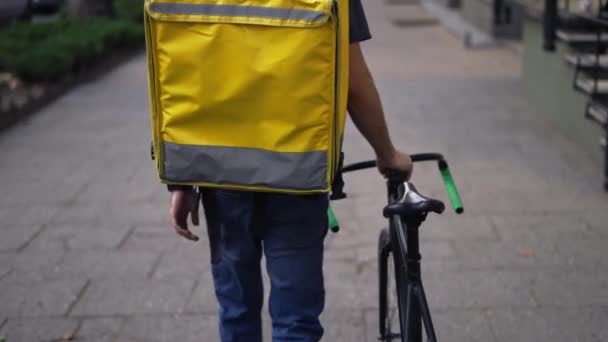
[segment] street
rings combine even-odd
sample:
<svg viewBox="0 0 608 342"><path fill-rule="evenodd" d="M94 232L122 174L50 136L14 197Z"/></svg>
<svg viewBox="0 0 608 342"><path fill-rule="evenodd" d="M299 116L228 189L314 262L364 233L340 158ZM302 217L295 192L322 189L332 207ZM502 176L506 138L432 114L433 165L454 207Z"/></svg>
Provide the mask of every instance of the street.
<svg viewBox="0 0 608 342"><path fill-rule="evenodd" d="M363 0L374 39L361 44L380 92L394 143L409 152L441 152L447 157L463 198L465 213L430 216L421 228L422 276L439 340L456 342L565 341L608 341L608 210L608 196L601 188L601 166L587 157L530 109L520 88L520 60L516 51L508 47L465 49L460 38L446 30L419 5L395 5ZM72 333L78 341L218 341L217 308L212 286L205 226L194 228L203 239L195 244L176 236L169 222L169 194L159 182L149 153L150 136L145 57L142 53L96 81L79 86L21 124L0 133L0 185L4 194L0 200L0 334L7 342L56 341ZM386 200L384 180L374 169L345 176L347 199L333 203L342 231L327 236L324 273L327 291L324 341L376 341L378 336L377 299L377 237L386 222L381 213ZM417 164L412 181L423 194L449 202L434 164ZM371 149L349 121L343 146L347 163L374 158ZM270 342L270 321L265 308L265 339Z"/></svg>

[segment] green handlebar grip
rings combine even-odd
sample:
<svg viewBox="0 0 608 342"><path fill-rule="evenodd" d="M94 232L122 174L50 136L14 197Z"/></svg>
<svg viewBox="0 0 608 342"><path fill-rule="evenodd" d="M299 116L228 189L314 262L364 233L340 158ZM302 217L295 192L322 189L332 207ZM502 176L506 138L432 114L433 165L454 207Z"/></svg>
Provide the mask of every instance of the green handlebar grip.
<svg viewBox="0 0 608 342"><path fill-rule="evenodd" d="M463 213L463 204L457 189L451 173L449 168L446 163L440 167L441 175L447 192L450 199L453 207L455 211L459 214Z"/></svg>
<svg viewBox="0 0 608 342"><path fill-rule="evenodd" d="M328 224L329 228L333 233L337 233L340 230L339 223L331 206L329 206L328 209L327 213L328 217Z"/></svg>

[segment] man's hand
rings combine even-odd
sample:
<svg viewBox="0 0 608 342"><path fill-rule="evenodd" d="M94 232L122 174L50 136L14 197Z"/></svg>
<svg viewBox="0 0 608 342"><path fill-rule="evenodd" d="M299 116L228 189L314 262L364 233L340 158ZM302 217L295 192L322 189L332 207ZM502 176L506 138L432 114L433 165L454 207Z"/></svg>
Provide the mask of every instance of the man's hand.
<svg viewBox="0 0 608 342"><path fill-rule="evenodd" d="M199 216L198 211L194 208L198 208L194 205L193 190L183 191L185 190L176 190L171 193L171 203L170 214L174 228L176 233L189 240L194 241L198 241L199 237L193 234L188 227L188 215L190 214L193 226L199 226Z"/></svg>
<svg viewBox="0 0 608 342"><path fill-rule="evenodd" d="M386 176L389 171L398 171L403 173L405 180L409 180L412 175L413 171L413 163L410 157L407 153L402 152L398 150L394 150L391 154L384 156L378 155L377 160L377 165L379 170L382 174Z"/></svg>

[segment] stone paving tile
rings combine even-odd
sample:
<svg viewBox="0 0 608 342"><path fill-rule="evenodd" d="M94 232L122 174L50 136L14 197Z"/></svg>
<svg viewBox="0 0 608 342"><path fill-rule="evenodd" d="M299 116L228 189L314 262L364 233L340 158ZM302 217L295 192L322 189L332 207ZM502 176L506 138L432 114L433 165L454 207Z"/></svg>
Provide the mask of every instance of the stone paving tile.
<svg viewBox="0 0 608 342"><path fill-rule="evenodd" d="M125 320L122 318L94 318L83 320L76 335L76 341L93 342L114 342L118 335L119 330L123 325Z"/></svg>
<svg viewBox="0 0 608 342"><path fill-rule="evenodd" d="M608 279L597 274L598 269L592 270L574 270L556 270L540 272L534 274L535 279L533 283L532 290L535 300L539 305L544 306L575 307L594 306L604 306L608 307Z"/></svg>
<svg viewBox="0 0 608 342"><path fill-rule="evenodd" d="M495 342L496 340L490 328L489 322L483 310L452 310L435 312L431 309L431 314L436 335L439 341L462 342ZM366 325L366 341L371 342L377 341L379 335L378 310L370 310L365 313Z"/></svg>
<svg viewBox="0 0 608 342"><path fill-rule="evenodd" d="M0 316L11 317L27 316L31 317L42 316L62 315L66 313L76 301L87 283L87 280L83 278L70 278L61 280L47 281L34 283L30 281L24 282L14 279L3 280L0 284Z"/></svg>
<svg viewBox="0 0 608 342"><path fill-rule="evenodd" d="M31 178L23 181L4 182L3 187L4 191L12 196L4 196L0 197L0 206L12 208L16 207L21 208L29 206L38 207L47 207L64 206L72 201L75 196L84 188L84 182L89 176L79 171L68 174L58 175L54 181L50 176L40 177ZM31 222L22 222L26 224Z"/></svg>
<svg viewBox="0 0 608 342"><path fill-rule="evenodd" d="M45 224L49 222L54 215L61 209L57 206L38 206L30 204L28 205L18 206L16 207L0 206L0 216L2 219L0 222L0 226L9 225L32 225L32 226Z"/></svg>
<svg viewBox="0 0 608 342"><path fill-rule="evenodd" d="M162 206L157 203L147 202L118 203L109 199L105 201L85 202L82 201L73 203L70 207L61 209L50 223L57 224L64 223L73 224L105 225L114 224L169 224L168 208L166 204Z"/></svg>
<svg viewBox="0 0 608 342"><path fill-rule="evenodd" d="M354 260L357 267L365 266L368 264L373 264L377 261L378 251L377 243L373 243L363 246L353 247L355 254L355 258Z"/></svg>
<svg viewBox="0 0 608 342"><path fill-rule="evenodd" d="M599 211L595 212L587 213L584 215L584 219L593 231L605 237L608 237L608 214L604 211Z"/></svg>
<svg viewBox="0 0 608 342"><path fill-rule="evenodd" d="M497 271L457 271L437 273L426 272L423 281L426 293L431 310L458 309L481 309L499 307L532 307L536 305L532 292L535 279L534 272L512 271Z"/></svg>
<svg viewBox="0 0 608 342"><path fill-rule="evenodd" d="M144 251L165 252L174 250L179 245L181 238L176 234L171 226L167 224L167 225L137 225L132 232L120 247L121 250L134 252L135 251Z"/></svg>
<svg viewBox="0 0 608 342"><path fill-rule="evenodd" d="M608 243L608 238L592 238L588 239L558 239L554 240L554 244L556 245L555 262L565 266L572 266L590 268L600 267L604 268L608 266L608 254L604 252Z"/></svg>
<svg viewBox="0 0 608 342"><path fill-rule="evenodd" d="M545 240L522 240L496 241L486 241L482 242L474 241L449 241L453 252L449 259L440 260L446 264L456 265L462 269L467 269L471 270L480 269L522 269L554 267L558 267L562 264L555 261L556 248L551 241Z"/></svg>
<svg viewBox="0 0 608 342"><path fill-rule="evenodd" d="M193 341L219 341L217 315L186 314L167 317L148 316L129 319L121 331L118 341L174 341L178 340ZM323 341L349 342L354 341L360 341L365 334L365 324L362 312L354 311L327 310L320 318L324 329ZM264 310L263 317L263 340L270 342L272 333L270 319Z"/></svg>
<svg viewBox="0 0 608 342"><path fill-rule="evenodd" d="M81 249L91 250L92 249L108 249L117 248L126 237L132 228L128 224L118 225L101 225L101 226L82 224L54 224L46 226L40 235L39 235L26 247L31 250L35 249L44 250L50 248Z"/></svg>
<svg viewBox="0 0 608 342"><path fill-rule="evenodd" d="M90 278L104 278L137 277L143 278L150 274L155 264L160 256L159 253L138 251L137 252L117 251L110 253L106 251L92 250L77 250L67 252L61 263L56 269L59 274L70 276L80 275Z"/></svg>
<svg viewBox="0 0 608 342"><path fill-rule="evenodd" d="M33 237L42 229L42 225L24 225L2 224L0 227L0 233L2 234L2 238L0 241L0 252L12 251L16 251L27 245Z"/></svg>
<svg viewBox="0 0 608 342"><path fill-rule="evenodd" d="M333 247L329 245L325 248L324 253L324 260L331 261L351 261L356 260L356 253L354 249L346 247Z"/></svg>
<svg viewBox="0 0 608 342"><path fill-rule="evenodd" d="M365 342L372 342L379 341L380 332L379 331L379 317L378 308L372 308L374 309L365 310L363 314L365 322L364 321L365 327Z"/></svg>
<svg viewBox="0 0 608 342"><path fill-rule="evenodd" d="M495 216L491 218L495 225L501 238L508 240L516 240L520 239L527 240L531 239L540 240L549 240L552 238L589 238L595 235L582 218L574 217L563 215L515 215L511 216Z"/></svg>
<svg viewBox="0 0 608 342"><path fill-rule="evenodd" d="M333 261L326 261L324 267L324 272L326 292L326 307L339 310L345 309L358 310L377 306L377 297L378 289L377 287L376 272L368 271L353 263L331 260Z"/></svg>
<svg viewBox="0 0 608 342"><path fill-rule="evenodd" d="M550 212L566 212L572 210L577 210L581 211L589 209L600 211L605 201L593 196L588 193L580 193L570 192L570 196L562 196L555 191L545 191L535 192L525 189L506 191L496 191L485 188L479 191L468 194L464 199L473 213L489 214L496 213L509 213L532 214ZM526 192L526 196L521 195ZM568 193L568 190L562 191Z"/></svg>
<svg viewBox="0 0 608 342"><path fill-rule="evenodd" d="M420 243L421 255L424 261L430 261L451 259L454 255L454 251L452 246L446 241L421 241Z"/></svg>
<svg viewBox="0 0 608 342"><path fill-rule="evenodd" d="M0 269L5 272L5 279L19 279L23 281L26 279L33 282L38 282L42 280L47 280L55 278L53 275L57 273L57 268L66 253L62 250L50 250L48 251L32 253L27 252L15 253L0 253ZM0 282L4 280L0 276Z"/></svg>
<svg viewBox="0 0 608 342"><path fill-rule="evenodd" d="M125 163L120 164L114 170L109 170L99 177L96 177L95 182L89 184L86 189L79 193L75 200L86 202L95 202L107 200L109 198L115 198L115 202L136 202L147 201L154 198L158 198L160 192L158 187L150 186L157 175L154 167L151 160L143 169L141 164ZM134 181L137 177L142 178L147 181L147 185L142 187L141 179L137 182ZM169 202L168 194L164 193L164 198L167 206ZM141 151L146 151L143 147ZM148 177L150 173L153 177Z"/></svg>
<svg viewBox="0 0 608 342"><path fill-rule="evenodd" d="M76 316L91 315L99 316L104 315L127 315L173 313L181 311L192 293L194 280L185 278L166 280L155 280L121 277L123 278L93 281L78 303L74 307L72 314Z"/></svg>
<svg viewBox="0 0 608 342"><path fill-rule="evenodd" d="M373 244L378 240L379 229L371 228L363 228L362 222L352 217L346 216L342 216L338 213L336 213L340 226L340 231L336 233L330 231L326 237L326 244L328 247L340 249L341 248L351 248L363 245Z"/></svg>
<svg viewBox="0 0 608 342"><path fill-rule="evenodd" d="M7 342L38 342L63 341L66 334L71 334L75 332L79 323L77 319L55 318L25 318L21 319L10 319L0 331L0 336L5 337Z"/></svg>
<svg viewBox="0 0 608 342"><path fill-rule="evenodd" d="M440 216L432 216L428 217L421 227L420 233L420 237L422 241L439 239L444 240L468 240L483 241L487 240L494 241L499 239L498 235L496 231L488 217L482 216L457 215L450 212Z"/></svg>
<svg viewBox="0 0 608 342"><path fill-rule="evenodd" d="M207 239L202 238L197 242L187 241L175 234L175 239L179 239L174 250L164 253L153 274L154 278L164 278L169 279L175 277L185 277L198 278L202 272L210 270L210 257Z"/></svg>
<svg viewBox="0 0 608 342"><path fill-rule="evenodd" d="M565 342L576 341L595 342L606 341L608 337L608 315L604 308L597 307L591 308L567 309L542 308L528 309L495 309L487 311L492 329L495 333L499 342L518 341L526 342L539 341Z"/></svg>
<svg viewBox="0 0 608 342"><path fill-rule="evenodd" d="M384 189L382 192L378 192L371 194L362 195L358 197L353 196L349 201L352 201L354 209L353 218L360 221L361 225L365 229L376 230L388 226L387 221L382 215L382 211L386 203L385 194Z"/></svg>
<svg viewBox="0 0 608 342"><path fill-rule="evenodd" d="M218 305L215 294L213 281L211 273L203 273L198 282L197 286L192 295L188 300L185 310L185 312L192 313L217 314L219 306ZM266 295L268 295L268 285L266 283L265 288Z"/></svg>
<svg viewBox="0 0 608 342"><path fill-rule="evenodd" d="M324 333L322 341L350 342L357 341L363 341L365 334L365 320L362 310L333 310L332 308L328 308L321 317L321 323L324 328Z"/></svg>
<svg viewBox="0 0 608 342"><path fill-rule="evenodd" d="M491 330L489 325L489 321L483 311L479 310L466 311L456 310L454 311L432 313L433 322L435 326L436 332L438 339L449 341L480 341L497 341Z"/></svg>
<svg viewBox="0 0 608 342"><path fill-rule="evenodd" d="M0 265L0 281L9 276L13 270L9 265Z"/></svg>
<svg viewBox="0 0 608 342"><path fill-rule="evenodd" d="M152 316L136 316L129 318L121 330L118 337L117 342L166 342L181 341L185 342L214 341L219 341L219 334L217 318L213 315L177 315L173 316L162 317Z"/></svg>

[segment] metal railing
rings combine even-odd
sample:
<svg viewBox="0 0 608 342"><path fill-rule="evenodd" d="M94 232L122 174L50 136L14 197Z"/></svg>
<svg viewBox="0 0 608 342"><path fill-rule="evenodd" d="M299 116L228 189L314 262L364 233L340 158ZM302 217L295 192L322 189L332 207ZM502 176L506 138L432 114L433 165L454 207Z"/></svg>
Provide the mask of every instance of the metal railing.
<svg viewBox="0 0 608 342"><path fill-rule="evenodd" d="M608 148L605 142L608 137L608 118L599 118L592 112L595 105L600 105L608 112L608 58L608 0L600 0L595 9L586 11L575 11L571 9L569 1L562 2L562 8L557 0L544 0L543 27L543 50L551 52L556 51L556 45L558 38L558 30L571 34L568 43L576 57L573 84L574 89L588 95L589 99L585 109L585 117L597 123L602 127L604 134L602 138L605 162L604 169L604 189L608 190ZM578 34L594 35L592 39L581 39Z"/></svg>
<svg viewBox="0 0 608 342"><path fill-rule="evenodd" d="M558 0L544 0L543 25L543 48L547 51L555 51L556 47L557 33L558 29L564 24L563 15L573 19L577 19L581 23L586 23L590 27L594 27L598 33L608 33L608 1L604 2L599 2L597 8L594 10L586 12L572 10L570 6L570 1L563 1L561 8ZM598 43L604 43L598 38Z"/></svg>
<svg viewBox="0 0 608 342"><path fill-rule="evenodd" d="M556 39L556 35L558 23L558 7L557 0L544 0L543 27L543 48L547 51L555 51L556 47L555 43Z"/></svg>

